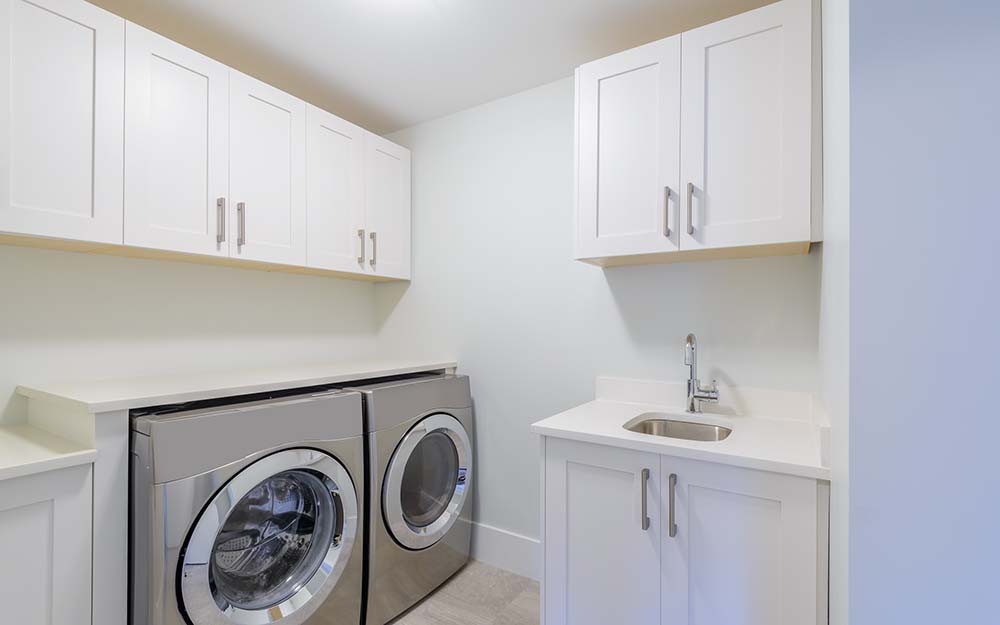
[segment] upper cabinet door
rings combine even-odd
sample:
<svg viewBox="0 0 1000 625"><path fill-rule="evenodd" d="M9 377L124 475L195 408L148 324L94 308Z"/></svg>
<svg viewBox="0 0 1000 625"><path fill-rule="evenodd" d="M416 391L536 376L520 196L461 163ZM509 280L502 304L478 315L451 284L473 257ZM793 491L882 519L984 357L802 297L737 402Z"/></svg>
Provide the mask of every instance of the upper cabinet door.
<svg viewBox="0 0 1000 625"><path fill-rule="evenodd" d="M812 28L810 0L786 0L682 34L683 81L681 181L685 186L681 249L713 248L810 241L811 194Z"/></svg>
<svg viewBox="0 0 1000 625"><path fill-rule="evenodd" d="M579 68L577 78L577 191L576 258L587 258L675 251L678 246L677 221L679 166L680 92L680 36L675 36L590 63Z"/></svg>
<svg viewBox="0 0 1000 625"><path fill-rule="evenodd" d="M109 243L122 243L123 183L124 20L90 4L76 0L3 0L0 4L0 122L0 231Z"/></svg>
<svg viewBox="0 0 1000 625"><path fill-rule="evenodd" d="M307 109L307 213L308 235L307 254L309 267L364 273L366 238L363 173L365 130L311 105Z"/></svg>
<svg viewBox="0 0 1000 625"><path fill-rule="evenodd" d="M366 132L365 151L365 197L367 232L367 271L379 276L401 279L410 279L411 175L411 162L410 151L376 135Z"/></svg>
<svg viewBox="0 0 1000 625"><path fill-rule="evenodd" d="M231 69L230 78L230 170L229 235L233 242L231 257L285 264L306 265L306 200L305 143L306 109L303 102L288 94Z"/></svg>
<svg viewBox="0 0 1000 625"><path fill-rule="evenodd" d="M125 244L192 253L228 256L229 250L224 212L229 180L228 136L229 124L229 68L135 24L128 23L126 29L126 79Z"/></svg>
<svg viewBox="0 0 1000 625"><path fill-rule="evenodd" d="M666 456L662 457L661 476L664 526L662 549L662 623L673 625L800 625L817 622L817 485L815 480ZM671 498L671 475L676 482ZM671 532L671 517L676 528Z"/></svg>

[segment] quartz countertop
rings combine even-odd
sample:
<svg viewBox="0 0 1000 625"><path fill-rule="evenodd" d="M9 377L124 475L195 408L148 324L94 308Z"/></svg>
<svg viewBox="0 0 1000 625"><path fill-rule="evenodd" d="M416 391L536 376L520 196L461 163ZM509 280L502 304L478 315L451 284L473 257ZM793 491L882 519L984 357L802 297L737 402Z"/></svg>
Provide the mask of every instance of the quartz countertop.
<svg viewBox="0 0 1000 625"><path fill-rule="evenodd" d="M108 380L27 383L17 387L17 392L25 397L66 402L89 413L96 413L273 391L432 371L453 370L458 364L452 360L427 360L423 361L359 361L339 363L328 363L246 370L233 369L219 372L202 372L180 375L168 375Z"/></svg>
<svg viewBox="0 0 1000 625"><path fill-rule="evenodd" d="M27 424L0 426L0 481L93 462L96 457L96 450L78 444Z"/></svg>
<svg viewBox="0 0 1000 625"><path fill-rule="evenodd" d="M618 447L823 480L830 480L830 469L822 463L821 444L821 428L808 414L796 419L786 409L779 417L757 416L745 414L724 405L719 410L725 414L702 413L698 414L686 413L675 384L663 392L652 393L621 380L598 379L598 398L535 423L531 427L532 432L540 435ZM701 442L636 433L625 429L624 424L644 413L664 413L665 418L724 426L733 432L723 441ZM747 403L756 408L779 396L776 392L759 391L742 395L751 398Z"/></svg>

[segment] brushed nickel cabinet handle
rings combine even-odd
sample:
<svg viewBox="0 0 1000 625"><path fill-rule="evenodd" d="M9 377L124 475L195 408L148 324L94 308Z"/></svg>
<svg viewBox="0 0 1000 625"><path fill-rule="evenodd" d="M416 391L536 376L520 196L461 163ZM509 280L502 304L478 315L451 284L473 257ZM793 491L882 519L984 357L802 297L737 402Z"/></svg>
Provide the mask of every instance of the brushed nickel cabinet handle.
<svg viewBox="0 0 1000 625"><path fill-rule="evenodd" d="M668 533L671 538L676 537L677 529L675 521L675 499L677 478L677 474L670 474L668 480L668 485L669 492L668 496L669 500L668 519Z"/></svg>
<svg viewBox="0 0 1000 625"><path fill-rule="evenodd" d="M377 257L377 233L373 231L369 235L372 245L372 254L370 262L371 267L374 268L376 267Z"/></svg>
<svg viewBox="0 0 1000 625"><path fill-rule="evenodd" d="M365 238L365 229L357 229L357 235L360 239L361 247L360 254L357 258L357 262L362 265L364 264L366 254L365 247L366 243Z"/></svg>
<svg viewBox="0 0 1000 625"><path fill-rule="evenodd" d="M245 215L245 203L240 201L237 205L238 229L238 236L237 245L242 246L246 244L245 224L246 220Z"/></svg>
<svg viewBox="0 0 1000 625"><path fill-rule="evenodd" d="M694 232L694 228L692 220L692 199L694 192L694 184L690 181L687 185L687 234L692 236Z"/></svg>
<svg viewBox="0 0 1000 625"><path fill-rule="evenodd" d="M643 468L641 472L640 481L640 525L642 530L644 531L648 530L650 523L647 506L647 498L648 482L651 470Z"/></svg>
<svg viewBox="0 0 1000 625"><path fill-rule="evenodd" d="M217 200L217 238L216 236L217 243L223 243L226 239L226 234L225 230L226 226L225 205L225 198L220 196Z"/></svg>
<svg viewBox="0 0 1000 625"><path fill-rule="evenodd" d="M669 186L664 186L664 207L665 229L665 236L669 238L671 236L671 232L669 224L670 209L669 204L670 204L671 190Z"/></svg>

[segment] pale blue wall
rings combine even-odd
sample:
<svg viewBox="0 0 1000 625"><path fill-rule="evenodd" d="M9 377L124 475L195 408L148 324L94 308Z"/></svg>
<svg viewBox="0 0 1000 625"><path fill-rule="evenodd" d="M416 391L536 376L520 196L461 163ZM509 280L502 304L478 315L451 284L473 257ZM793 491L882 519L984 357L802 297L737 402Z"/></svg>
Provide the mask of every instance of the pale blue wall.
<svg viewBox="0 0 1000 625"><path fill-rule="evenodd" d="M1000 364L1000 3L993 0L917 1L911 0L853 0L850 7L851 67L851 234L850 601L851 625L1000 624L1000 409L997 404Z"/></svg>

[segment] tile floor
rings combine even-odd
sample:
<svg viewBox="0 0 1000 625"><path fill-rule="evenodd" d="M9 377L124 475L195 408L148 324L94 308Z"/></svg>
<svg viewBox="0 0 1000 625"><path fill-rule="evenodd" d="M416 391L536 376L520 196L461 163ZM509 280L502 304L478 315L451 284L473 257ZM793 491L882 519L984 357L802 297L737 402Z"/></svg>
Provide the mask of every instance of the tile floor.
<svg viewBox="0 0 1000 625"><path fill-rule="evenodd" d="M539 625L539 583L476 561L470 563L423 601L394 621L390 625Z"/></svg>

